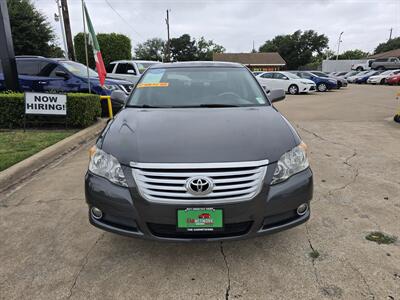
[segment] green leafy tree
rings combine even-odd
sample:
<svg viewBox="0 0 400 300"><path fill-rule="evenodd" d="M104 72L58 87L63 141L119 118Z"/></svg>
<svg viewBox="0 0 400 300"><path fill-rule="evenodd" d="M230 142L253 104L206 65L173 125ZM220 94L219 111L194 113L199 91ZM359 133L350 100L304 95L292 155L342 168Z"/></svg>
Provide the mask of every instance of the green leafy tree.
<svg viewBox="0 0 400 300"><path fill-rule="evenodd" d="M376 54L400 48L400 37L396 37L398 38L391 39L386 42L382 43L379 44L376 48L374 52L374 54Z"/></svg>
<svg viewBox="0 0 400 300"><path fill-rule="evenodd" d="M160 38L153 38L141 43L140 43L135 47L134 51L135 55L135 59L148 60L158 61L162 61L164 53L165 43L165 41Z"/></svg>
<svg viewBox="0 0 400 300"><path fill-rule="evenodd" d="M348 59L361 59L365 58L370 54L367 52L365 52L359 49L354 49L356 50L348 50L339 55L338 58L339 59L343 60Z"/></svg>
<svg viewBox="0 0 400 300"><path fill-rule="evenodd" d="M132 55L131 51L132 51L130 38L122 34L112 33L100 33L96 35L98 40L101 51L103 58L104 64L107 65L112 61L116 60L131 59ZM76 57L77 61L86 64L85 48L84 33L78 33L74 38L74 42ZM95 68L95 64L92 47L88 44L88 51L89 65L91 68Z"/></svg>
<svg viewBox="0 0 400 300"><path fill-rule="evenodd" d="M267 41L259 48L259 52L277 52L286 60L288 69L297 69L301 66L307 65L312 61L314 56L318 55L322 55L324 50L327 49L329 40L325 35L321 34L321 35L312 30L302 31L298 30L292 34L284 35L279 35L272 39Z"/></svg>
<svg viewBox="0 0 400 300"><path fill-rule="evenodd" d="M205 61L209 61L213 60L213 53L221 53L225 52L225 48L222 46L215 43L211 40L207 40L203 37L201 37L201 38L197 40L195 45L196 47L196 53L195 55L197 60Z"/></svg>
<svg viewBox="0 0 400 300"><path fill-rule="evenodd" d="M197 49L195 40L191 38L189 34L183 34L183 35L177 38L172 38L170 41L170 47L171 59L174 61L191 61L196 60L196 55Z"/></svg>
<svg viewBox="0 0 400 300"><path fill-rule="evenodd" d="M60 47L55 45L55 35L51 26L44 15L37 10L29 0L7 0L9 14L14 47L15 55L39 55L47 57L60 57L64 54Z"/></svg>

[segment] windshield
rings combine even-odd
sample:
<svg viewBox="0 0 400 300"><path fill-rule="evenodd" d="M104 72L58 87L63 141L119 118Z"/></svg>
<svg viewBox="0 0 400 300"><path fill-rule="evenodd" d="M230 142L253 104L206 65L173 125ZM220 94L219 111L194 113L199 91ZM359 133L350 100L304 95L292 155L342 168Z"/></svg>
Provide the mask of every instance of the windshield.
<svg viewBox="0 0 400 300"><path fill-rule="evenodd" d="M87 67L84 65L80 63L70 61L66 62L67 61L61 61L60 64L66 69L73 74L77 76L83 77L87 77L88 76L87 71ZM98 75L94 70L89 68L89 77L97 77Z"/></svg>
<svg viewBox="0 0 400 300"><path fill-rule="evenodd" d="M140 74L143 74L145 70L151 66L152 65L156 64L158 62L149 62L147 63L136 63Z"/></svg>
<svg viewBox="0 0 400 300"><path fill-rule="evenodd" d="M142 107L176 107L239 106L257 106L269 104L261 87L247 69L243 68L217 67L189 67L185 68L149 69L143 76L137 85L128 102L127 106Z"/></svg>
<svg viewBox="0 0 400 300"><path fill-rule="evenodd" d="M388 75L394 72L393 70L389 70L387 71L386 71L380 74L381 75Z"/></svg>
<svg viewBox="0 0 400 300"><path fill-rule="evenodd" d="M288 77L288 78L293 79L301 79L300 77L295 74L288 72L286 72L282 73Z"/></svg>
<svg viewBox="0 0 400 300"><path fill-rule="evenodd" d="M328 75L322 72L311 72L314 74L320 77L330 77Z"/></svg>

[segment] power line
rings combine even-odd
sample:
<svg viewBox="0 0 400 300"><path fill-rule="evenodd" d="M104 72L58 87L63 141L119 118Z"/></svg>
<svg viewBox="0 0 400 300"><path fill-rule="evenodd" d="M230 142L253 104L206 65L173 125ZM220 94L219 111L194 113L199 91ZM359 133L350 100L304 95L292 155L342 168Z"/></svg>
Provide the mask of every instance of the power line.
<svg viewBox="0 0 400 300"><path fill-rule="evenodd" d="M144 39L144 38L139 32L135 30L131 24L123 17L122 16L117 10L113 8L111 4L110 4L108 0L104 0L109 7L118 15L121 19L122 20L133 30L136 34Z"/></svg>

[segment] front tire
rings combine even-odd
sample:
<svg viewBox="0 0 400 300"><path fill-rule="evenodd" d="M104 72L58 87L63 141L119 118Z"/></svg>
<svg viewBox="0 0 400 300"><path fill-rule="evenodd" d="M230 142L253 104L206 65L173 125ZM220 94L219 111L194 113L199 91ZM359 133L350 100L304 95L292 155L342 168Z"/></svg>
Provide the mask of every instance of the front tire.
<svg viewBox="0 0 400 300"><path fill-rule="evenodd" d="M376 69L379 71L384 71L387 69L383 66L381 66Z"/></svg>
<svg viewBox="0 0 400 300"><path fill-rule="evenodd" d="M325 83L319 83L317 86L317 90L320 92L325 92L327 91L327 87Z"/></svg>
<svg viewBox="0 0 400 300"><path fill-rule="evenodd" d="M380 82L381 85L384 85L386 83L386 79L383 78Z"/></svg>
<svg viewBox="0 0 400 300"><path fill-rule="evenodd" d="M364 71L363 67L358 67L357 66L356 71Z"/></svg>
<svg viewBox="0 0 400 300"><path fill-rule="evenodd" d="M299 89L297 85L293 84L289 86L288 90L289 94L294 95L295 95L299 93Z"/></svg>

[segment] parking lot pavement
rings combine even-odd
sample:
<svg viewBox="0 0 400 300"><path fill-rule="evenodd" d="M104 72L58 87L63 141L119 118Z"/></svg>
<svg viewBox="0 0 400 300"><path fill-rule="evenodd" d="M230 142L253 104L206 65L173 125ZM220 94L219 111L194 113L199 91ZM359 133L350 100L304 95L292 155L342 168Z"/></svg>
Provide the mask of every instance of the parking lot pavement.
<svg viewBox="0 0 400 300"><path fill-rule="evenodd" d="M128 238L100 231L89 225L83 191L83 177L87 167L87 145L56 162L7 194L0 195L0 299L80 299L84 298L147 299L330 299L400 299L400 243L385 245L368 241L364 238L372 230L400 237L400 125L391 121L398 105L394 97L399 88L382 86L350 86L345 89L322 94L291 96L277 104L278 109L294 124L309 147L311 164L314 172L315 188L311 220L305 225L273 235L235 242L196 244L161 243Z"/></svg>

